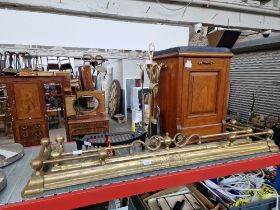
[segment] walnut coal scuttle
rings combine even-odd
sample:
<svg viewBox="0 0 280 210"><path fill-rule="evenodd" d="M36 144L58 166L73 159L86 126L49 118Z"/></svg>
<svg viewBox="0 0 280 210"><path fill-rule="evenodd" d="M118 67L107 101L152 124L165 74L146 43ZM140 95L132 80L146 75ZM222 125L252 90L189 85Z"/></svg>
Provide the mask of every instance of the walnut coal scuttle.
<svg viewBox="0 0 280 210"><path fill-rule="evenodd" d="M178 47L161 51L155 52L154 60L159 63L166 63L166 69L161 72L159 85L158 98L158 104L160 108L161 132L169 132L172 137L178 132L188 135L195 133L202 135L216 133L221 133L225 131L225 120L227 109L229 93L229 74L230 58L234 55L226 48L202 47Z"/></svg>

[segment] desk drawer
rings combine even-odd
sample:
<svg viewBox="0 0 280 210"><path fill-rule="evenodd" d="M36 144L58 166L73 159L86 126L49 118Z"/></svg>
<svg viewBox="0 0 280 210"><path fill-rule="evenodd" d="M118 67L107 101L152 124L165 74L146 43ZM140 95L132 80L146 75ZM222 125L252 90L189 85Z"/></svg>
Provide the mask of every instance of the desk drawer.
<svg viewBox="0 0 280 210"><path fill-rule="evenodd" d="M70 131L70 135L72 136L83 135L89 134L100 133L104 133L108 132L108 131L107 127L99 127L97 128L87 128L73 129Z"/></svg>
<svg viewBox="0 0 280 210"><path fill-rule="evenodd" d="M22 144L24 146L30 146L39 145L42 138L48 136L48 131L47 133L45 122L43 121L37 120L39 121L33 120L29 121L24 121L17 123L15 123L15 141Z"/></svg>
<svg viewBox="0 0 280 210"><path fill-rule="evenodd" d="M107 121L94 122L90 123L86 123L70 124L69 126L69 130L70 136L73 136L82 135L95 133L108 132L109 130L109 121L105 120Z"/></svg>
<svg viewBox="0 0 280 210"><path fill-rule="evenodd" d="M81 123L69 124L69 128L74 129L90 128L108 127L109 123L108 121L103 121L101 122L95 122L85 123Z"/></svg>

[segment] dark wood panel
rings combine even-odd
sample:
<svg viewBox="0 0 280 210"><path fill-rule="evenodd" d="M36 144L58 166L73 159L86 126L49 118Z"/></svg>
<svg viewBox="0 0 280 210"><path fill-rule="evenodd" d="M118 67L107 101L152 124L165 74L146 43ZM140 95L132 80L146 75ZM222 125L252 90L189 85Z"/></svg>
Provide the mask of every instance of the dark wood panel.
<svg viewBox="0 0 280 210"><path fill-rule="evenodd" d="M159 87L159 91L158 104L160 109L160 113L161 125L163 132L168 132L172 133L176 132L177 128L176 127L176 119L177 99L177 79L178 75L176 71L172 70L178 68L178 58L172 58L174 59L170 59L161 61L161 62L168 63L167 68L166 68L161 71ZM172 103L169 102L174 102Z"/></svg>
<svg viewBox="0 0 280 210"><path fill-rule="evenodd" d="M85 91L93 91L95 88L93 84L92 74L90 66L86 65L84 65L78 68L81 82L82 90Z"/></svg>

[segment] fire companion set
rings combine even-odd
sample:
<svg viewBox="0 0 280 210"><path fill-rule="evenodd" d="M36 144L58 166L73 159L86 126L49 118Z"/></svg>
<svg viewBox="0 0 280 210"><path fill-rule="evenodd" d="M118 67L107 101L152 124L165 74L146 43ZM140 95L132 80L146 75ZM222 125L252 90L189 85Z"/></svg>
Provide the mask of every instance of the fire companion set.
<svg viewBox="0 0 280 210"><path fill-rule="evenodd" d="M271 138L273 131L269 129L265 130L256 129L242 125L233 121L227 125L228 131L223 133L204 135L201 136L196 134L189 136L185 136L181 134L177 134L171 139L167 133L165 137L157 136L153 136L144 142L135 140L132 144L119 146L75 151L69 152L64 152L64 140L61 136L56 139L57 144L55 149L52 151L49 138L42 139L41 143L42 147L38 157L30 162L34 172L22 193L23 197L39 194L48 190L80 184L122 176L165 169L202 163L210 161L222 160L235 157L241 157L266 153L275 153L280 151ZM112 151L124 150L125 148L128 153L111 157ZM222 139L221 141L203 143L202 142L215 139ZM198 144L189 145L189 143L196 141ZM139 148L145 148L144 151L139 152Z"/></svg>

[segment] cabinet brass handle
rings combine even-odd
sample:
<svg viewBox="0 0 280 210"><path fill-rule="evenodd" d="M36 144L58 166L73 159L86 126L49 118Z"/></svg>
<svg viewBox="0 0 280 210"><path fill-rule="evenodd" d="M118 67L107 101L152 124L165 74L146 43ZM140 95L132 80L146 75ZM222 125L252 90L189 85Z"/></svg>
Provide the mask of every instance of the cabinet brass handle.
<svg viewBox="0 0 280 210"><path fill-rule="evenodd" d="M38 137L42 136L41 135L41 133L39 132L35 132L35 136Z"/></svg>
<svg viewBox="0 0 280 210"><path fill-rule="evenodd" d="M35 124L35 128L38 129L42 126L39 124Z"/></svg>
<svg viewBox="0 0 280 210"><path fill-rule="evenodd" d="M215 63L212 61L206 60L202 60L204 61L199 61L198 64L201 65L211 65Z"/></svg>
<svg viewBox="0 0 280 210"><path fill-rule="evenodd" d="M27 130L28 125L27 127L27 125L23 125L22 127L21 125L21 130Z"/></svg>
<svg viewBox="0 0 280 210"><path fill-rule="evenodd" d="M22 132L23 139L24 138L25 138L29 136L28 133L29 132Z"/></svg>

